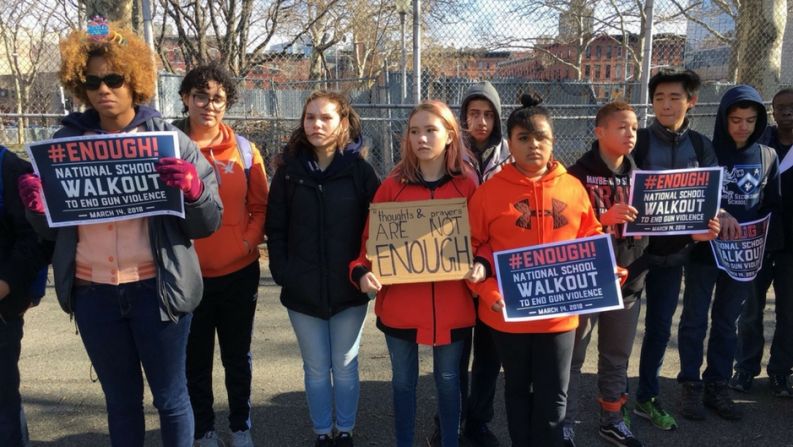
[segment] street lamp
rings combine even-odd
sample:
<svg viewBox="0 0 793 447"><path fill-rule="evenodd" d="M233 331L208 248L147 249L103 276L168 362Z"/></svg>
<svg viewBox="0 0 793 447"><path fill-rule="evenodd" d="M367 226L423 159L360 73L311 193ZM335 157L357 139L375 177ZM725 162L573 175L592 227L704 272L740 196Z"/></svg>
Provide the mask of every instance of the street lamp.
<svg viewBox="0 0 793 447"><path fill-rule="evenodd" d="M395 0L395 8L400 17L401 35L401 62L402 70L401 93L400 103L403 104L406 102L407 92L407 73L406 50L406 42L405 38L406 30L405 22L406 14L409 12L411 4L411 0Z"/></svg>

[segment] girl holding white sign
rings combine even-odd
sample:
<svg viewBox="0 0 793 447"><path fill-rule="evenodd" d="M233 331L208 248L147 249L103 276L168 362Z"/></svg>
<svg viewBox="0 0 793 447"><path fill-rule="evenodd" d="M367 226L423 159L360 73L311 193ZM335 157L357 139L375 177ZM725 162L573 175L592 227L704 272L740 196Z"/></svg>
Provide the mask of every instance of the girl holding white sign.
<svg viewBox="0 0 793 447"><path fill-rule="evenodd" d="M475 324L475 311L472 298L462 279L447 281L382 285L377 277L370 271L371 263L367 260L366 242L369 236L368 225L364 231L361 256L350 264L351 280L365 292L377 292L376 311L377 325L385 334L392 365L392 384L395 415L396 445L400 447L413 446L416 409L416 388L418 376L418 344L433 346L433 363L438 402L442 447L457 446L460 417L460 388L459 365L462 354L464 337L470 336L470 328ZM476 175L464 161L467 151L461 141L459 125L447 105L438 101L426 101L415 108L409 116L407 132L403 140L401 160L377 191L373 203L463 198L469 199L477 188ZM468 272L467 277L472 278L474 270Z"/></svg>
<svg viewBox="0 0 793 447"><path fill-rule="evenodd" d="M507 120L509 148L514 160L476 191L469 205L472 242L476 253L482 256L490 252L587 237L602 233L586 191L577 179L569 175L561 164L553 159L553 132L550 112L539 105L542 99L524 94L521 100L523 107L515 110ZM503 313L504 304L495 275L489 275L485 281L472 287L479 296L479 318L493 329L492 333L505 373L505 399L509 431L513 446L539 445L548 447L561 446L563 441L562 429L575 333L578 322L578 316L550 316L546 319L506 323Z"/></svg>

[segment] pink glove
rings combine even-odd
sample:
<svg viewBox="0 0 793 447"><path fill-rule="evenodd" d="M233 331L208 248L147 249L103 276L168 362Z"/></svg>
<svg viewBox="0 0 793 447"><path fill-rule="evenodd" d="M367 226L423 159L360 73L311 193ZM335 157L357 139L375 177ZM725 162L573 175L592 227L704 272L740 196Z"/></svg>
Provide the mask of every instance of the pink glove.
<svg viewBox="0 0 793 447"><path fill-rule="evenodd" d="M156 168L162 181L168 186L175 187L181 189L187 202L194 202L199 198L203 190L203 185L194 165L187 161L172 157L165 157L159 160Z"/></svg>
<svg viewBox="0 0 793 447"><path fill-rule="evenodd" d="M43 214L45 211L42 196L42 183L40 178L34 174L23 174L18 179L18 187L20 198L24 206L34 212Z"/></svg>

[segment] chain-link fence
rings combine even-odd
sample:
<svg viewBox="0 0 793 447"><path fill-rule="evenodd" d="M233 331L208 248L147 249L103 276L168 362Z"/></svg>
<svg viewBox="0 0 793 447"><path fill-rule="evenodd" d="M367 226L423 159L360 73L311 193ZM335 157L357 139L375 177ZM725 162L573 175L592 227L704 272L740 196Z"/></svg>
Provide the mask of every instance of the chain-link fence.
<svg viewBox="0 0 793 447"><path fill-rule="evenodd" d="M166 118L181 118L181 105L177 92L181 77L191 66L219 59L241 80L240 102L227 112L227 120L261 147L267 157L279 151L300 116L304 99L316 88L347 91L361 116L372 148L372 162L384 174L399 157L399 143L407 115L416 97L441 99L457 109L467 88L477 81L491 80L504 103L503 118L514 108L520 92L533 91L542 95L555 117L556 156L568 164L589 146L596 108L611 99L624 98L637 106L646 102L646 75L663 66L684 66L696 70L706 83L693 115L693 127L709 136L721 92L738 81L756 85L767 99L779 88L793 84L793 26L786 26L793 11L793 0L564 0L204 0L129 0L135 13L142 1L151 1L153 38L160 62L159 108ZM49 136L63 114L74 106L58 85L58 37L85 21L81 5L74 0L5 0L0 9L0 143L14 147ZM416 28L422 37L416 52L413 37ZM421 76L414 75L419 62Z"/></svg>

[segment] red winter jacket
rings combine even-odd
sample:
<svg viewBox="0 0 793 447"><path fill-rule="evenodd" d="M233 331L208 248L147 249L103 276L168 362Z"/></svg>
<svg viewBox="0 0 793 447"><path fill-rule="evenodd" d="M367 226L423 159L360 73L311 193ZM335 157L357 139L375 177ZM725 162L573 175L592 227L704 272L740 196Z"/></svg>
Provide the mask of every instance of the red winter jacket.
<svg viewBox="0 0 793 447"><path fill-rule="evenodd" d="M377 293L375 311L378 318L377 325L385 334L427 345L445 345L461 339L475 323L475 310L471 294L463 280L386 285ZM382 183L374 197L373 203L414 201L436 199L471 198L477 186L476 180L471 176L444 177L433 191L421 184L412 184L403 182L392 174ZM368 239L368 221L362 235L361 252L359 258L350 262L350 277L357 288L360 278L371 268L371 263L366 257L366 243Z"/></svg>

